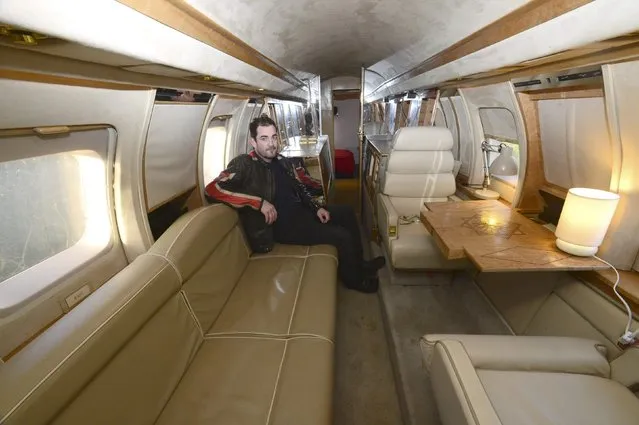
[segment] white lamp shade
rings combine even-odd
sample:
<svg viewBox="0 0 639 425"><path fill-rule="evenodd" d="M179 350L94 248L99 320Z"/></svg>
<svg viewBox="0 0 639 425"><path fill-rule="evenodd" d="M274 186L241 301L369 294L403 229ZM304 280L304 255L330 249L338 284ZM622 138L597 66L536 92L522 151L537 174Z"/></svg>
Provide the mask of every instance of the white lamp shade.
<svg viewBox="0 0 639 425"><path fill-rule="evenodd" d="M490 167L490 172L495 175L506 176L512 176L518 174L518 166L513 155L513 150L510 146L502 145L501 151L499 156L493 161Z"/></svg>
<svg viewBox="0 0 639 425"><path fill-rule="evenodd" d="M572 188L568 192L555 233L558 239L556 243L559 248L574 255L588 256L596 253L604 238L616 209L619 199L618 194L600 190L584 188Z"/></svg>

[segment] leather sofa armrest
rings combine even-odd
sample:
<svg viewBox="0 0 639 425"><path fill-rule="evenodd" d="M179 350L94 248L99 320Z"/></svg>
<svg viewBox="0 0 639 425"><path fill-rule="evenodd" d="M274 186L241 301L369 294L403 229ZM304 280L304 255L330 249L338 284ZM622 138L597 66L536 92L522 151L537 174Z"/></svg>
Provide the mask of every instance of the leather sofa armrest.
<svg viewBox="0 0 639 425"><path fill-rule="evenodd" d="M452 341L459 342L464 348L473 366L478 369L524 371L531 371L584 374L610 378L611 371L610 366L605 356L607 348L597 341L579 338L563 337L513 336L503 335L455 335L434 334L422 336L421 343L425 363L428 363L428 358L437 344L446 344Z"/></svg>
<svg viewBox="0 0 639 425"><path fill-rule="evenodd" d="M622 384L635 392L639 391L639 347L632 347L623 351L621 355L611 361L611 377Z"/></svg>
<svg viewBox="0 0 639 425"><path fill-rule="evenodd" d="M378 216L378 225L380 234L387 245L390 240L396 239L398 234L399 216L392 204L388 195L378 194L377 198L378 210L377 212Z"/></svg>

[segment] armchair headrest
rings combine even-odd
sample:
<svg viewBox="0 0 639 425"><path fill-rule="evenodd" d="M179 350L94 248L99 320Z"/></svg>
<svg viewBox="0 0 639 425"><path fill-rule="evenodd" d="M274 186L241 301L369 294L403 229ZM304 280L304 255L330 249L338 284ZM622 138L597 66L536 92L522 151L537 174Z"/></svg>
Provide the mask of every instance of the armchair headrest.
<svg viewBox="0 0 639 425"><path fill-rule="evenodd" d="M448 151L452 150L453 144L453 139L452 134L449 129L443 127L421 126L416 127L405 127L398 130L395 134L393 140L393 150L402 151Z"/></svg>

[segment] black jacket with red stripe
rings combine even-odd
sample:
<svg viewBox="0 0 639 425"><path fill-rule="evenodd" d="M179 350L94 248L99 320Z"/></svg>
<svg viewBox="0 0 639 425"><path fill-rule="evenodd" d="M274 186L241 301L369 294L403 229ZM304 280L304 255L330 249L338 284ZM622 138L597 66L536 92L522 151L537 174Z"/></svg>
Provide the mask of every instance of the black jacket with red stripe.
<svg viewBox="0 0 639 425"><path fill-rule="evenodd" d="M272 226L267 224L264 215L260 212L264 199L273 205L275 196L275 181L267 164L253 150L251 153L238 156L231 161L228 166L219 176L206 186L205 193L208 202L220 202L237 209L243 226L253 252L267 252L272 250L274 243ZM278 156L280 163L285 166L304 205L315 212L322 206L312 198L308 188L316 188L319 182L309 177L300 166L296 168L286 157Z"/></svg>

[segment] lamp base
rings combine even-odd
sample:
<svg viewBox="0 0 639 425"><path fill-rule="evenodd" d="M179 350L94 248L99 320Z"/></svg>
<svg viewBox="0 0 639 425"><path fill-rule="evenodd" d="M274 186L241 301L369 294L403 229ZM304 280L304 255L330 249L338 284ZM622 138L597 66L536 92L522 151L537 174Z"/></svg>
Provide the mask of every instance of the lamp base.
<svg viewBox="0 0 639 425"><path fill-rule="evenodd" d="M561 250L570 254L577 256L592 256L596 254L598 250L598 247L584 246L574 244L564 241L560 239L556 239L556 246Z"/></svg>
<svg viewBox="0 0 639 425"><path fill-rule="evenodd" d="M499 199L500 196L499 193L492 190L486 189L476 189L473 194L477 197L481 199L490 200L494 200Z"/></svg>

